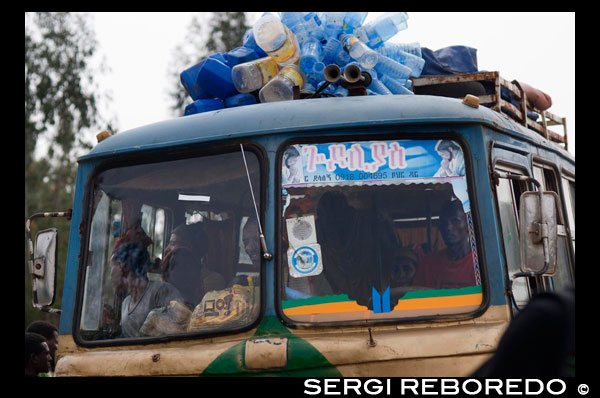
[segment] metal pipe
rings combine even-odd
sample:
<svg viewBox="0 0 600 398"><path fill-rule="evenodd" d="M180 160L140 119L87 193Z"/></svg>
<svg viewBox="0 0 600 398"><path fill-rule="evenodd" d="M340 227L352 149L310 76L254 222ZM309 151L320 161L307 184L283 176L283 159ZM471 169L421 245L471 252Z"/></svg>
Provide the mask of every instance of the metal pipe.
<svg viewBox="0 0 600 398"><path fill-rule="evenodd" d="M350 84L355 83L361 80L365 80L361 73L361 69L357 65L351 64L347 65L344 69L343 75L345 80Z"/></svg>
<svg viewBox="0 0 600 398"><path fill-rule="evenodd" d="M323 73L325 78L327 82L333 83L337 82L341 77L341 71L338 65L334 64L330 64L324 69Z"/></svg>

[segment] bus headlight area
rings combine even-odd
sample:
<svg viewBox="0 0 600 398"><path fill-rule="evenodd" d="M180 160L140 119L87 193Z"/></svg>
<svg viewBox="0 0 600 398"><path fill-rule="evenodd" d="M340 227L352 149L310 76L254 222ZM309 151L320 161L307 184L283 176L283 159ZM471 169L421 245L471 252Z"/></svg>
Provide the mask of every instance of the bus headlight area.
<svg viewBox="0 0 600 398"><path fill-rule="evenodd" d="M485 379L463 378L412 378L376 379L372 378L318 379L311 378L304 381L304 394L309 396L320 395L402 395L424 396L437 395L527 395L561 395L567 391L567 384L561 379L542 380L538 379Z"/></svg>

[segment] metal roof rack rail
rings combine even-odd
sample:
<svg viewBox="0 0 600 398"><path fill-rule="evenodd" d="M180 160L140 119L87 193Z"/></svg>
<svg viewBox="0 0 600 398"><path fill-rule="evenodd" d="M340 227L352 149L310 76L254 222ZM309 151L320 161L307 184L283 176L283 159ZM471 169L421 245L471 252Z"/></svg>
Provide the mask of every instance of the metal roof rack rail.
<svg viewBox="0 0 600 398"><path fill-rule="evenodd" d="M481 72L451 75L429 75L411 79L413 83L413 91L417 87L469 82L484 81L491 81L494 85L494 93L487 95L478 95L480 105L489 105L490 108L505 115L513 120L534 131L549 140L564 145L565 150L568 150L568 146L566 118L558 116L548 111L542 111L532 106L527 100L526 95L519 85L511 82L501 77L498 71L491 72ZM501 97L501 87L505 88L521 101L519 109ZM537 122L527 117L527 111L537 113L541 118L541 122ZM547 128L556 125L562 125L563 129L563 135Z"/></svg>

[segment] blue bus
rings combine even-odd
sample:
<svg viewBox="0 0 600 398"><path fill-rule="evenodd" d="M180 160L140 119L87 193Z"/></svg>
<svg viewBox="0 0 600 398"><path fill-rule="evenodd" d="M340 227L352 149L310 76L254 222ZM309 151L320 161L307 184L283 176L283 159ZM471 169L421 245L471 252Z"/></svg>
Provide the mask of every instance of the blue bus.
<svg viewBox="0 0 600 398"><path fill-rule="evenodd" d="M487 98L452 98L430 95L358 95L336 98L309 98L229 108L168 120L106 137L79 160L73 209L63 213L40 213L35 216L68 216L71 220L62 309L53 308L56 265L56 230L40 231L30 244L35 306L44 311L61 311L56 376L194 376L201 375L364 376L466 376L492 355L509 322L536 292L559 290L575 285L575 159L566 149L566 137L556 140L543 121L542 130L499 109L480 106Z"/></svg>

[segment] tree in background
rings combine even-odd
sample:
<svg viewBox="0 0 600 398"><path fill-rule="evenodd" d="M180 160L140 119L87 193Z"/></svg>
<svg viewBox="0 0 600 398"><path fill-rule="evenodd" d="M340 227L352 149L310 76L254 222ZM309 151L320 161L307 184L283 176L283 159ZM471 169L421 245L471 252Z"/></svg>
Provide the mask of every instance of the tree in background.
<svg viewBox="0 0 600 398"><path fill-rule="evenodd" d="M97 43L87 14L55 13L25 13L25 219L35 212L44 211L62 211L72 207L76 169L76 151L91 148L91 144L85 141L82 132L101 123L97 106L100 92L94 86L94 77L98 72L91 63ZM70 223L64 219L36 219L32 224L32 233L53 226L59 228L59 258L57 274L57 306L61 303L63 282ZM31 283L26 260L25 281L25 326L37 319L44 319L58 325L58 315L44 313L32 308ZM47 153L36 156L37 143L43 138L49 143ZM26 259L28 259L28 250L26 245Z"/></svg>
<svg viewBox="0 0 600 398"><path fill-rule="evenodd" d="M242 45L244 33L251 27L247 21L256 13L233 12L214 12L212 13L200 13L192 18L183 44L176 46L173 53L173 58L168 71L168 77L174 83L168 93L173 104L171 108L176 116L182 116L186 105L191 103L191 99L180 82L180 72L198 63L203 59L216 52L226 52Z"/></svg>

